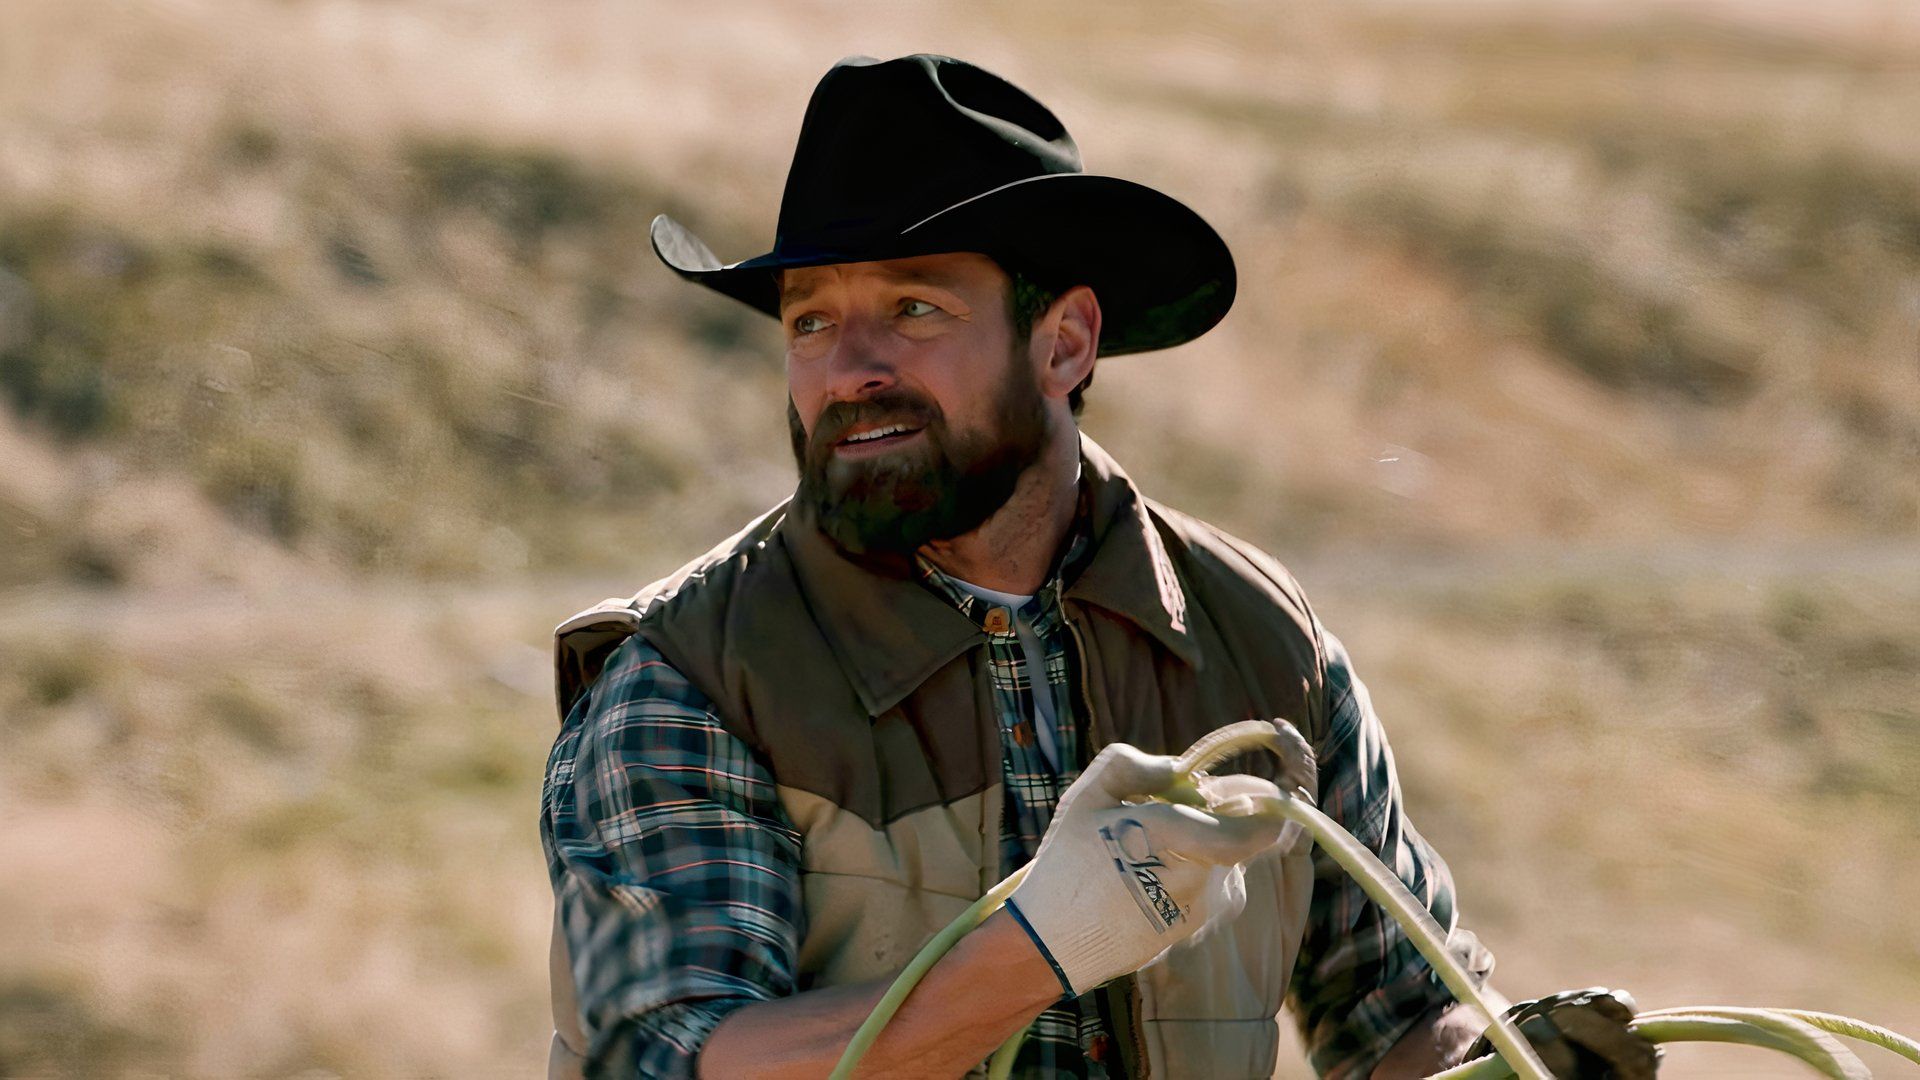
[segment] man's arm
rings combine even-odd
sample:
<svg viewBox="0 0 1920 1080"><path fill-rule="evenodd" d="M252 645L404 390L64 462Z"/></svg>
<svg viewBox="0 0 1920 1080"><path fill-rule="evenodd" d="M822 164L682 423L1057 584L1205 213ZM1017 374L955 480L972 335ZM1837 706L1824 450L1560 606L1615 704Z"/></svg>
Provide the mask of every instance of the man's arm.
<svg viewBox="0 0 1920 1080"><path fill-rule="evenodd" d="M716 721L710 702L641 638L634 637L612 652L599 679L568 715L548 762L541 827L568 971L576 992L584 1072L594 1076L691 1077L699 1049L720 1019L743 1004L792 992L802 916L799 900L799 838L780 805L772 781L747 747Z"/></svg>
<svg viewBox="0 0 1920 1080"><path fill-rule="evenodd" d="M883 984L794 993L801 923L799 838L778 802L772 778L746 745L719 725L709 702L643 640L635 637L613 652L600 679L567 720L549 761L541 829L586 1040L583 1067L589 1076L824 1076L884 988ZM867 1059L877 1065L913 1074L962 1073L988 1056L997 1044L1061 995L1059 980L1026 935L1003 914L996 916L932 970Z"/></svg>
<svg viewBox="0 0 1920 1080"><path fill-rule="evenodd" d="M1417 1080L1460 1063L1464 1052L1483 1031L1487 1023L1477 1010L1455 1002L1437 1006L1421 1017L1393 1046L1371 1073L1372 1080Z"/></svg>
<svg viewBox="0 0 1920 1080"><path fill-rule="evenodd" d="M963 939L925 976L862 1061L862 1075L950 1076L964 1073L987 1058L1003 1042L1061 996L1061 986L1050 965L1004 908ZM860 985L813 991L737 1009L714 1031L699 1059L701 1077L749 1080L779 1080L825 1077L892 980L886 979Z"/></svg>
<svg viewBox="0 0 1920 1080"><path fill-rule="evenodd" d="M1332 859L1316 848L1314 888L1308 925L1289 993L1289 1008L1300 1028L1316 1073L1336 1078L1423 1076L1451 1063L1480 1030L1472 1010L1447 1008L1453 999L1399 927ZM1390 747L1364 685L1354 675L1344 645L1321 629L1327 660L1328 729L1316 746L1321 808L1382 859L1450 932L1452 946L1481 978L1493 968L1493 958L1468 932L1456 929L1454 887L1448 866L1407 820Z"/></svg>

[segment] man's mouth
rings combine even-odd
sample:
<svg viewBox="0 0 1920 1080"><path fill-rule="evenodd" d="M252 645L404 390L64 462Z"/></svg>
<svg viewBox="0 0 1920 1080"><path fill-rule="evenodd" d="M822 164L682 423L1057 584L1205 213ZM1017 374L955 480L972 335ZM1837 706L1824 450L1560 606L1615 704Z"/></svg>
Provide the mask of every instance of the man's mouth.
<svg viewBox="0 0 1920 1080"><path fill-rule="evenodd" d="M919 434L924 428L907 423L887 423L858 428L841 438L835 446L836 453L846 456L863 456L870 453L877 453L901 444Z"/></svg>

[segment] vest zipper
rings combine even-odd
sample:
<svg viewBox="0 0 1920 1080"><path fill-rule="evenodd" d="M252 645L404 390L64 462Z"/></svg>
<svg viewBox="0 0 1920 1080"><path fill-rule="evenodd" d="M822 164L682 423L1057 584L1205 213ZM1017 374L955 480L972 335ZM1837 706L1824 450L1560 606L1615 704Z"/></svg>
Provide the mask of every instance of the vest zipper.
<svg viewBox="0 0 1920 1080"><path fill-rule="evenodd" d="M1089 689L1090 677L1086 647L1079 626L1062 603L1062 620L1068 630L1074 646L1075 659L1079 677L1075 682L1080 704L1088 719L1088 731L1092 745L1086 755L1089 759L1113 739L1099 739L1100 720L1093 706Z"/></svg>
<svg viewBox="0 0 1920 1080"><path fill-rule="evenodd" d="M1121 977L1107 988L1108 1018L1125 1031L1115 1031L1116 1036L1126 1038L1131 1054L1122 1056L1123 1068L1128 1080L1147 1080L1151 1072L1143 1031L1141 996L1137 973ZM1091 682L1087 648L1079 627L1064 600L1061 605L1062 619L1072 640L1079 677L1076 681L1079 700L1088 721L1089 741L1096 744L1089 747L1088 759L1115 738L1102 741L1094 736L1101 720L1092 703L1090 688Z"/></svg>

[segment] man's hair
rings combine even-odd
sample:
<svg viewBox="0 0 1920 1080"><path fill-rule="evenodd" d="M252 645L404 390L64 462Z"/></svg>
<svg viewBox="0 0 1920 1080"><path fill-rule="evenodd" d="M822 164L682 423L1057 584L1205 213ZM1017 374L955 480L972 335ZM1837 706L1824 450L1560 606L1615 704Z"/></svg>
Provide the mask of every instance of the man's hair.
<svg viewBox="0 0 1920 1080"><path fill-rule="evenodd" d="M1007 272L1010 280L1008 293L1009 311L1016 342L1024 342L1030 337L1034 324L1058 296L1058 292L1041 285L1019 268L1007 267ZM1079 417L1084 405L1083 392L1092 383L1092 372L1069 393L1068 402L1072 415Z"/></svg>

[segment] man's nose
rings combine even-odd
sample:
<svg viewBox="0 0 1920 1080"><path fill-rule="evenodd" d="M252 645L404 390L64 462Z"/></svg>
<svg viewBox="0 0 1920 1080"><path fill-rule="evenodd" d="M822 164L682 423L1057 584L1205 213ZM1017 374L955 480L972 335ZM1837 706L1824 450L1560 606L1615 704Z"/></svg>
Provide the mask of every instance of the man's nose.
<svg viewBox="0 0 1920 1080"><path fill-rule="evenodd" d="M894 386L897 382L898 374L896 359L874 332L859 320L851 320L842 329L827 360L829 375L829 396L836 400L857 400Z"/></svg>

